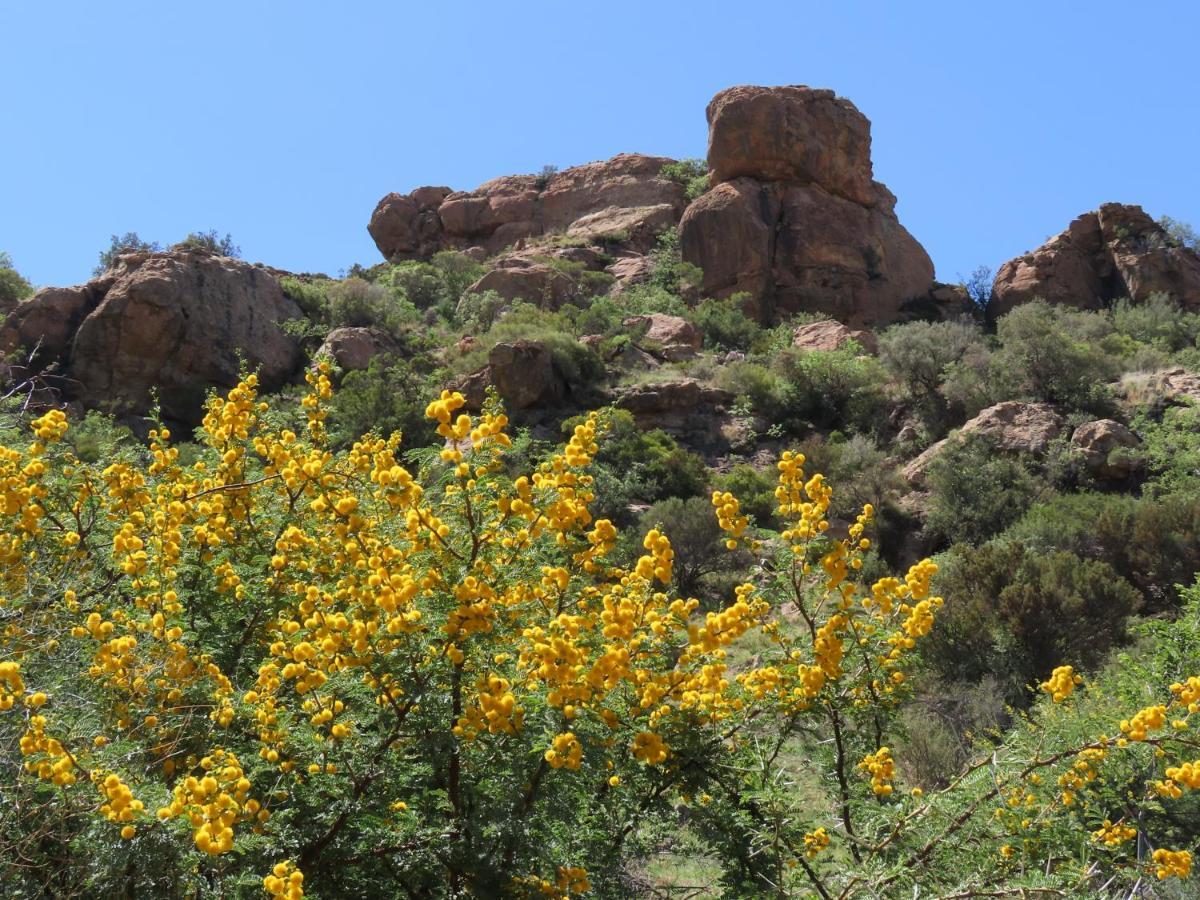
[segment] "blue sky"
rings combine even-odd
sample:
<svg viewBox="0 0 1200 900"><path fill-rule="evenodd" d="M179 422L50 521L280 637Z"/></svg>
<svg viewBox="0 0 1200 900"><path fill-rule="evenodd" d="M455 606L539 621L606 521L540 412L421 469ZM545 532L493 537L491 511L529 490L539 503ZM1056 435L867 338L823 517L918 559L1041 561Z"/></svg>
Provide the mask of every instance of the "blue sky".
<svg viewBox="0 0 1200 900"><path fill-rule="evenodd" d="M1073 216L1113 199L1200 225L1200 76L1196 64L1200 3L1180 2L828 2L477 2L142 2L0 1L0 95L5 125L0 142L0 246L37 285L84 281L112 233L135 230L148 239L173 242L193 230L230 231L247 258L291 270L330 272L380 258L364 227L381 195L431 183L469 189L494 176L582 163L630 150L681 157L705 154L705 104L716 90L739 83L804 84L831 88L854 102L873 122L875 174L897 194L900 219L930 252L942 280L955 280L981 263L995 267L1064 228Z"/></svg>

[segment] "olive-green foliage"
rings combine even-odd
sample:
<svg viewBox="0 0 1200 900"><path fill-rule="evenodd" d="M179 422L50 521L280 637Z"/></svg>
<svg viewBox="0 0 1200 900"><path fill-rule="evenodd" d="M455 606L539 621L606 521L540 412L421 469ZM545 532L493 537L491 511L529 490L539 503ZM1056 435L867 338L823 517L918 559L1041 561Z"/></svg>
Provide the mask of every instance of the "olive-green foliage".
<svg viewBox="0 0 1200 900"><path fill-rule="evenodd" d="M659 429L644 432L638 428L632 415L626 410L611 410L605 413L606 432L595 461L593 475L596 480L595 515L599 518L608 518L619 525L631 524L634 518L630 505L650 503L670 497L691 497L704 493L708 483L708 472L701 457L679 446L671 435ZM568 436L583 419L576 417L563 421L562 430Z"/></svg>
<svg viewBox="0 0 1200 900"><path fill-rule="evenodd" d="M507 312L496 320L479 338L477 348L461 357L454 363L459 372L474 371L486 364L489 351L498 343L525 340L540 342L548 348L560 373L572 387L584 388L598 383L606 375L603 362L594 348L579 342L571 324L570 314L566 310L550 311L519 301L513 303Z"/></svg>
<svg viewBox="0 0 1200 900"><path fill-rule="evenodd" d="M375 282L403 294L418 310L437 309L447 318L452 318L465 290L483 275L485 267L474 259L456 251L440 251L429 262L409 261L386 265L375 277Z"/></svg>
<svg viewBox="0 0 1200 900"><path fill-rule="evenodd" d="M1186 248L1195 251L1200 251L1200 236L1190 224L1164 215L1158 220L1158 224L1163 228L1166 233L1168 242L1171 246Z"/></svg>
<svg viewBox="0 0 1200 900"><path fill-rule="evenodd" d="M1154 495L1179 493L1194 497L1200 496L1200 404L1168 407L1157 420L1149 414L1144 414L1135 419L1135 428L1143 440L1149 475L1146 491Z"/></svg>
<svg viewBox="0 0 1200 900"><path fill-rule="evenodd" d="M1057 496L1030 509L1018 522L1004 532L1000 539L1017 543L1034 552L1070 551L1080 557L1105 562L1141 592L1147 611L1161 611L1179 606L1178 586L1187 582L1200 568L1200 500L1195 495L1177 494L1155 499L1112 494L1087 493Z"/></svg>
<svg viewBox="0 0 1200 900"><path fill-rule="evenodd" d="M704 160L693 158L688 158L664 165L661 171L662 176L675 181L685 186L687 200L694 200L709 189L709 177L707 164Z"/></svg>
<svg viewBox="0 0 1200 900"><path fill-rule="evenodd" d="M716 487L723 491L731 492L739 500L742 513L751 516L755 525L775 529L779 523L776 516L776 504L775 491L777 483L774 471L761 471L748 464L740 464L716 479Z"/></svg>
<svg viewBox="0 0 1200 900"><path fill-rule="evenodd" d="M668 229L659 235L657 246L649 253L653 264L648 284L680 297L686 296L698 290L702 281L702 272L697 266L683 261L679 245L678 232L674 229Z"/></svg>
<svg viewBox="0 0 1200 900"><path fill-rule="evenodd" d="M336 446L346 446L368 431L386 435L396 430L403 433L405 448L426 446L435 436L430 421L424 414L426 403L431 393L431 368L421 362L394 358L386 359L376 356L367 370L347 373L334 397L331 413L331 435Z"/></svg>
<svg viewBox="0 0 1200 900"><path fill-rule="evenodd" d="M1068 551L1039 552L1014 542L994 541L972 549L961 544L943 558L936 582L939 593L946 598L937 627L924 647L923 656L938 676L951 681L976 682L989 675L998 679L1010 703L1028 699L1025 688L1048 674L1054 666L1065 663L1086 667L1100 665L1108 651L1123 640L1126 619L1140 608L1141 598L1136 589L1105 562L1083 559Z"/></svg>
<svg viewBox="0 0 1200 900"><path fill-rule="evenodd" d="M132 433L127 427L117 424L112 417L92 409L77 423L73 424L67 438L77 456L83 461L89 463L97 463L104 459L112 458L120 451L129 449L136 444Z"/></svg>
<svg viewBox="0 0 1200 900"><path fill-rule="evenodd" d="M654 504L641 516L641 535L658 526L669 537L674 553L674 584L680 596L697 598L706 604L712 603L729 591L737 569L747 561L724 549L725 535L718 526L710 499L702 497L672 497Z"/></svg>
<svg viewBox="0 0 1200 900"><path fill-rule="evenodd" d="M33 293L33 286L15 270L11 256L4 251L0 251L0 313L25 299Z"/></svg>
<svg viewBox="0 0 1200 900"><path fill-rule="evenodd" d="M703 334L706 345L717 348L750 351L763 336L762 327L743 312L741 299L740 295L723 300L707 298L698 304L690 318Z"/></svg>
<svg viewBox="0 0 1200 900"><path fill-rule="evenodd" d="M227 232L222 238L214 228L207 231L189 233L183 240L174 245L172 249L185 248L196 248L205 249L222 256L237 258L241 258L242 253L240 247L233 243L232 236Z"/></svg>
<svg viewBox="0 0 1200 900"><path fill-rule="evenodd" d="M930 508L926 523L928 532L948 542L981 543L1003 530L1018 519L1038 498L1045 488L1020 459L1013 455L997 452L987 439L975 437L965 440L950 440L930 465L926 478L931 494Z"/></svg>
<svg viewBox="0 0 1200 900"><path fill-rule="evenodd" d="M409 327L419 321L419 314L406 297L379 284L355 277L351 277L333 284L327 290L330 321L333 326L374 326L397 338Z"/></svg>
<svg viewBox="0 0 1200 900"><path fill-rule="evenodd" d="M789 419L807 421L819 428L837 428L868 432L874 430L878 424L885 400L882 388L885 378L883 369L876 358L862 355L857 345L852 342L833 351L809 351L789 350L778 355L771 366L781 379L781 401Z"/></svg>
<svg viewBox="0 0 1200 900"><path fill-rule="evenodd" d="M132 252L149 251L154 252L163 249L158 242L151 242L142 240L137 233L132 231L119 236L115 234L111 236L110 246L100 252L98 265L93 269L93 275L98 276L114 265L119 255Z"/></svg>
<svg viewBox="0 0 1200 900"><path fill-rule="evenodd" d="M329 290L336 283L329 279L322 278L303 280L293 276L286 276L280 279L280 284L285 294L297 304L306 317L316 322L328 323L330 317L329 298Z"/></svg>
<svg viewBox="0 0 1200 900"><path fill-rule="evenodd" d="M990 374L996 395L994 401L1017 398L1056 403L1068 408L1104 414L1111 407L1111 397L1106 385L1120 374L1120 363L1102 344L1112 332L1112 324L1105 315L1055 307L1041 301L1035 301L1018 307L1000 319L997 325L998 350L991 358Z"/></svg>
<svg viewBox="0 0 1200 900"><path fill-rule="evenodd" d="M955 365L971 366L986 358L988 353L985 337L976 323L965 320L932 323L919 321L893 326L879 336L879 359L901 391L903 397L921 417L931 437L936 438L942 434L947 426L964 420L966 414L975 410L964 408L962 396L948 397L943 388L949 371Z"/></svg>
<svg viewBox="0 0 1200 900"><path fill-rule="evenodd" d="M1111 311L1111 319L1116 333L1167 354L1171 354L1194 345L1200 332L1200 314L1183 310L1175 300L1163 293L1153 293L1144 302L1134 303L1127 299L1117 300Z"/></svg>

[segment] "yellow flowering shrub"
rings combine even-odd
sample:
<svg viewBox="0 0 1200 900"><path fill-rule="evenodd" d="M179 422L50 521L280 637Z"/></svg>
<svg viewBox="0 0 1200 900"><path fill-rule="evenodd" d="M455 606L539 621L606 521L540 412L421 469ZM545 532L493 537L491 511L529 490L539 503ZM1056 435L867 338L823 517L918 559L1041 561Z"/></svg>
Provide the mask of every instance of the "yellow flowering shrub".
<svg viewBox="0 0 1200 900"><path fill-rule="evenodd" d="M198 457L185 464L167 428L153 429L147 446L94 467L77 459L63 441L69 423L56 411L33 421L31 439L0 451L0 751L15 763L3 777L7 882L32 895L49 876L93 893L300 896L628 896L630 865L677 823L681 807L726 861L726 884L753 893L773 884L823 896L900 896L899 886L938 880L933 862L957 836L995 839L998 878L1034 849L1011 836L1068 815L1066 795L1086 796L1118 743L1160 746L1157 731L1196 712L1200 681L1175 684L1170 699L1120 724L1125 736L1035 757L1018 778L975 769L933 796L901 789L893 713L908 691L920 640L935 626L942 600L931 593L936 564L924 559L896 578L861 579L873 507L839 528L827 517L833 488L789 451L778 462L778 539L748 541L749 523L732 494L713 494L714 513L731 549L750 544L759 562L723 608L702 612L696 599L674 596L671 536L656 527L626 556L612 522L593 519L591 463L604 439L604 415L587 416L561 449L526 473L512 471L507 418L495 403L471 417L460 395L444 391L426 409L445 445L406 453L398 436L365 435L345 451L333 452L324 427L333 390L325 368L314 371L296 416L268 408L252 375L207 405ZM826 800L798 805L776 790L782 747L804 747ZM1129 820L1111 816L1076 829L1088 845L1114 853L1129 843ZM1159 793L1196 788L1195 763L1165 770ZM1159 877L1185 877L1191 860L1182 848L1152 860ZM1048 681L1055 701L1068 701L1077 681L1069 670ZM1061 778L1036 788L1026 781L1061 762ZM95 871L75 860L100 848L106 863ZM947 816L946 803L968 795L966 811ZM1002 816L983 814L998 799Z"/></svg>

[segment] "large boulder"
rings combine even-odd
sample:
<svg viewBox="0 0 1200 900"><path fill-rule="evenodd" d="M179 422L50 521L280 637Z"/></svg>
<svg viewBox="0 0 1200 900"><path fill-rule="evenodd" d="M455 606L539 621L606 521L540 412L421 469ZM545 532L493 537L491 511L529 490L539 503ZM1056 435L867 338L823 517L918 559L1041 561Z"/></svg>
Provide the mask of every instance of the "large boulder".
<svg viewBox="0 0 1200 900"><path fill-rule="evenodd" d="M372 360L378 356L397 353L399 349L398 345L386 332L374 327L344 326L335 329L329 333L315 355L317 357L330 357L343 371L362 371L368 369Z"/></svg>
<svg viewBox="0 0 1200 900"><path fill-rule="evenodd" d="M623 327L636 330L645 329L641 339L649 344L644 349L668 361L678 361L695 356L702 346L702 336L696 327L681 317L658 313L632 316L623 320Z"/></svg>
<svg viewBox="0 0 1200 900"><path fill-rule="evenodd" d="M709 103L706 112L709 125L708 162L714 181L723 182L745 177L764 182L792 182L803 185L818 184L830 192L864 206L875 202L872 177L870 123L850 101L837 97L833 91L797 86L772 87L738 86L719 92Z"/></svg>
<svg viewBox="0 0 1200 900"><path fill-rule="evenodd" d="M856 342L866 353L875 354L879 351L875 335L868 331L851 329L831 319L826 319L800 326L794 332L792 345L797 348L808 351L818 350L823 351L837 350L851 342Z"/></svg>
<svg viewBox="0 0 1200 900"><path fill-rule="evenodd" d="M389 194L375 208L368 229L381 253L390 260L425 258L441 250L480 247L490 255L527 239L563 232L579 240L617 244L642 251L652 246L659 231L675 225L686 203L684 185L661 174L664 166L674 161L668 158L633 154L621 154L608 160L574 167L546 176L509 176L495 179L470 192L450 192L444 188L420 188L407 195Z"/></svg>
<svg viewBox="0 0 1200 900"><path fill-rule="evenodd" d="M869 122L850 102L825 91L796 86L772 88L742 86L720 92L709 105L709 164L714 187L687 207L680 224L680 248L685 260L702 268L704 293L720 297L746 292L746 311L767 322L801 311L820 311L854 325L880 325L899 320L906 304L928 295L933 283L933 265L923 248L900 224L894 213L895 197L872 177Z"/></svg>
<svg viewBox="0 0 1200 900"><path fill-rule="evenodd" d="M1066 420L1051 404L1004 401L982 411L962 426L955 434L932 445L905 466L901 474L910 485L917 488L923 487L929 469L934 461L953 441L960 442L972 437L981 437L997 450L1041 456L1046 452L1051 442L1063 432Z"/></svg>
<svg viewBox="0 0 1200 900"><path fill-rule="evenodd" d="M499 342L490 349L486 366L457 380L451 387L462 392L469 409L478 410L483 406L488 388L495 388L509 410L523 410L536 407L545 408L561 405L569 393L569 385L545 344L535 341Z"/></svg>
<svg viewBox="0 0 1200 900"><path fill-rule="evenodd" d="M65 361L76 331L85 316L95 308L103 294L99 284L89 284L70 287L51 287L43 288L15 308L0 324L0 356L5 356L22 348L30 357L32 367L40 368L52 363Z"/></svg>
<svg viewBox="0 0 1200 900"><path fill-rule="evenodd" d="M1138 468L1139 460L1135 452L1141 447L1140 442L1134 433L1124 425L1112 419L1103 419L1085 423L1076 428L1072 435L1072 442L1082 457L1085 465L1089 472L1099 478L1114 480L1121 480L1130 477Z"/></svg>
<svg viewBox="0 0 1200 900"><path fill-rule="evenodd" d="M200 422L207 391L236 385L243 367L256 372L264 389L278 388L296 372L301 359L297 342L279 327L284 320L301 317L301 310L284 294L274 274L264 268L195 248L163 252L125 254L110 271L82 288L48 289L31 298L5 325L4 343L45 350L44 363L59 361L67 376L65 392L87 406L120 415L142 416L149 410L156 393L163 417L191 426Z"/></svg>
<svg viewBox="0 0 1200 900"><path fill-rule="evenodd" d="M1077 217L1066 230L1038 248L1004 264L996 274L988 313L995 318L1034 298L1082 309L1100 309L1123 297L1139 303L1155 293L1166 293L1187 309L1200 309L1200 253L1173 243L1166 231L1138 206L1111 203Z"/></svg>
<svg viewBox="0 0 1200 900"><path fill-rule="evenodd" d="M707 386L693 379L684 378L674 380L654 382L632 386L620 392L615 401L617 406L630 412L641 429L660 428L682 440L691 447L714 452L727 449L727 441L722 430L729 424L729 416L726 411L735 399L731 392Z"/></svg>

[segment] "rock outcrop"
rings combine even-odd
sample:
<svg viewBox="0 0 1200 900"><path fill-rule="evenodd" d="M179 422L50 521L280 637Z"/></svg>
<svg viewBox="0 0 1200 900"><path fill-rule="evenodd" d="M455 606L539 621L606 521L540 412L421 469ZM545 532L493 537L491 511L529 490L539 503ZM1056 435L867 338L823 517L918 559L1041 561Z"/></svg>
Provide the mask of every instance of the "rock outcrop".
<svg viewBox="0 0 1200 900"><path fill-rule="evenodd" d="M1076 428L1072 435L1072 442L1080 453L1089 472L1096 477L1111 480L1121 480L1129 477L1139 468L1139 460L1134 452L1142 446L1136 435L1124 425L1112 419L1103 419L1085 423Z"/></svg>
<svg viewBox="0 0 1200 900"><path fill-rule="evenodd" d="M743 86L722 91L709 103L709 165L714 186L687 208L680 224L680 245L685 260L702 268L704 294L721 297L745 292L747 310L766 322L803 310L824 312L849 325L879 325L898 320L906 303L928 296L933 282L933 265L921 245L901 226L894 212L895 197L872 177L869 121L849 102L828 91L796 86L774 88Z"/></svg>
<svg viewBox="0 0 1200 900"><path fill-rule="evenodd" d="M399 349L396 343L386 332L374 327L345 326L336 328L328 334L315 355L316 357L329 356L343 371L360 371L368 369L372 360L379 355L396 353Z"/></svg>
<svg viewBox="0 0 1200 900"><path fill-rule="evenodd" d="M879 351L875 335L870 331L851 329L833 320L822 320L797 327L794 333L792 345L797 348L809 351L817 350L824 351L836 350L851 342L855 342L866 352L874 355Z"/></svg>
<svg viewBox="0 0 1200 900"><path fill-rule="evenodd" d="M631 316L622 321L623 327L636 331L645 330L639 341L640 348L653 355L668 361L678 361L695 356L702 346L702 336L698 329L689 322L681 317L658 313L652 313L647 315Z"/></svg>
<svg viewBox="0 0 1200 900"><path fill-rule="evenodd" d="M1165 293L1187 309L1200 309L1200 253L1173 243L1167 233L1138 206L1111 203L1077 217L1067 229L1033 251L1004 264L996 274L988 315L998 317L1020 304L1037 298L1082 309L1100 309L1123 297L1139 303L1155 293Z"/></svg>
<svg viewBox="0 0 1200 900"><path fill-rule="evenodd" d="M923 486L930 466L952 441L964 441L972 437L981 437L997 450L1035 455L1043 455L1052 441L1064 431L1065 419L1051 404L1006 401L983 410L952 435L932 445L905 466L901 474L909 484L918 488Z"/></svg>
<svg viewBox="0 0 1200 900"><path fill-rule="evenodd" d="M528 239L559 233L586 243L613 243L643 251L652 247L657 233L676 224L686 202L684 185L660 174L671 159L637 154L621 154L609 160L570 168L545 176L509 176L492 180L471 192L455 192L443 187L421 187L407 195L389 194L379 202L367 227L381 253L390 260L426 258L441 250L480 247L489 255Z"/></svg>
<svg viewBox="0 0 1200 900"><path fill-rule="evenodd" d="M81 287L40 291L3 324L0 346L38 347L41 363L58 362L68 377L66 394L88 406L123 416L147 413L156 392L163 417L189 425L199 423L207 390L228 388L236 384L243 367L258 373L260 385L268 390L280 387L299 367L301 356L297 342L279 327L284 320L301 317L300 308L284 294L275 276L264 268L195 248L123 255L103 276Z"/></svg>
<svg viewBox="0 0 1200 900"><path fill-rule="evenodd" d="M486 398L487 388L494 387L509 410L523 410L535 407L554 407L562 404L568 395L570 389L566 379L556 365L549 349L541 342L525 340L498 343L490 349L486 366L457 380L451 387L462 392L468 408L473 411L481 409Z"/></svg>
<svg viewBox="0 0 1200 900"><path fill-rule="evenodd" d="M704 385L693 379L685 378L638 385L625 390L618 395L615 402L617 406L630 412L641 429L660 428L680 438L693 447L713 449L726 442L721 430L728 422L726 411L736 398L730 392Z"/></svg>

